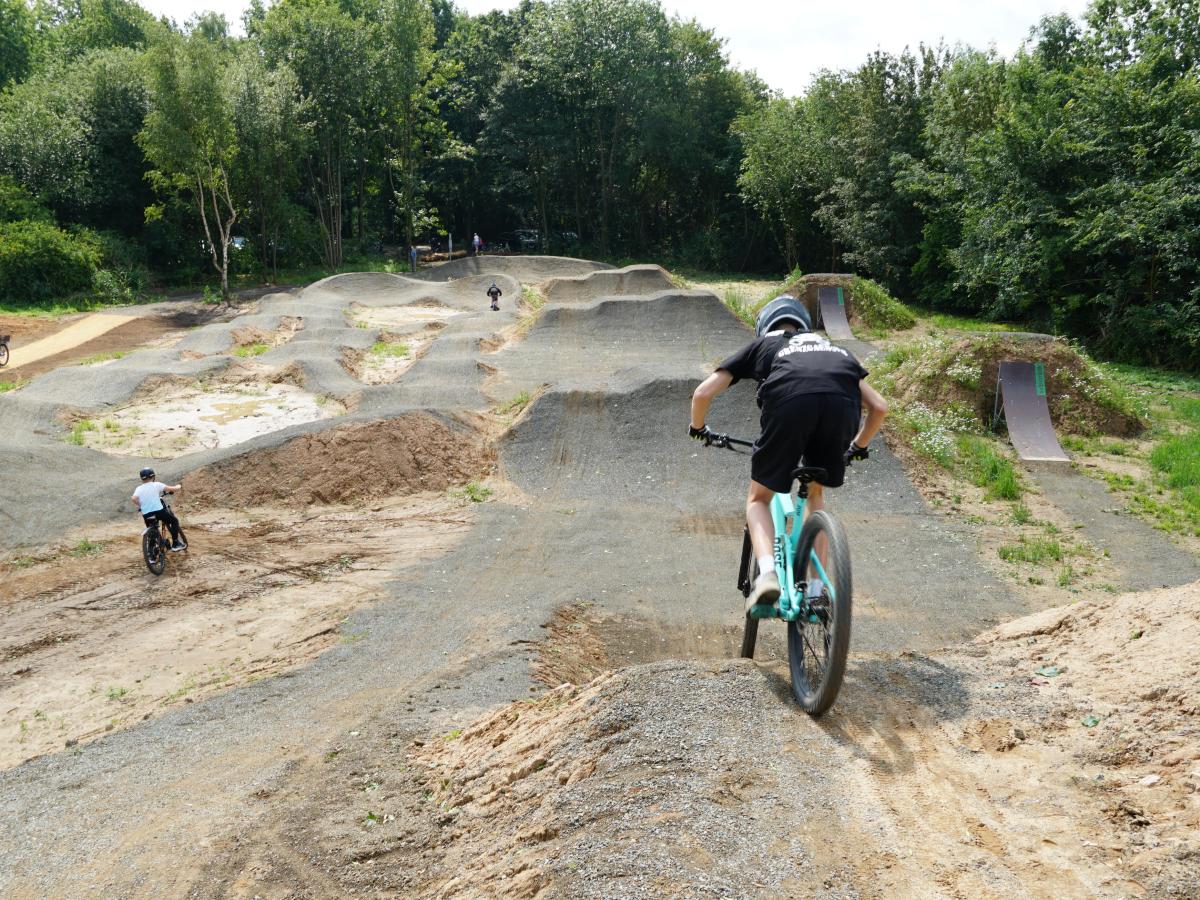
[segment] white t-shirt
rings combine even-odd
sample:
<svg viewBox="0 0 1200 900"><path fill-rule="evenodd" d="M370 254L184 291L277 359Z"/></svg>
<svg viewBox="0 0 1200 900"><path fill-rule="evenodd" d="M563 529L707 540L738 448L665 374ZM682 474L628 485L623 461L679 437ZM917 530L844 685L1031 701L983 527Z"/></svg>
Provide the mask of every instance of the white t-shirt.
<svg viewBox="0 0 1200 900"><path fill-rule="evenodd" d="M161 498L167 486L163 483L155 481L141 484L135 489L133 496L139 503L141 514L146 515L163 509Z"/></svg>

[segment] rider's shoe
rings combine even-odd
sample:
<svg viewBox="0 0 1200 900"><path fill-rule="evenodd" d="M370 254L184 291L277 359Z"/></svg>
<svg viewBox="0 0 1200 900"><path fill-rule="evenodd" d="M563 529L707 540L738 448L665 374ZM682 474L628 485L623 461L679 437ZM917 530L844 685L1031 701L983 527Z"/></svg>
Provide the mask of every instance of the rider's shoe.
<svg viewBox="0 0 1200 900"><path fill-rule="evenodd" d="M781 590L778 578L775 571L761 573L755 581L753 590L747 599L746 604L747 610L756 605L764 605L769 606L774 604L778 601L781 594Z"/></svg>
<svg viewBox="0 0 1200 900"><path fill-rule="evenodd" d="M172 552L179 552L187 549L188 544L180 542L175 542L171 547Z"/></svg>

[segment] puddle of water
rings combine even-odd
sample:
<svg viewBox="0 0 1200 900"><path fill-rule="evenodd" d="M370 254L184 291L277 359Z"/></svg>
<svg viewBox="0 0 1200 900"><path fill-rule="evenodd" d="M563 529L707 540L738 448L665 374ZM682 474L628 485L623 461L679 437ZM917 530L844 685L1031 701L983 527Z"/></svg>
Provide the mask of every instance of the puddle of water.
<svg viewBox="0 0 1200 900"><path fill-rule="evenodd" d="M188 387L173 397L153 399L133 404L93 422L94 429L82 432L85 445L117 455L173 457L200 450L231 446L289 426L342 414L344 407L336 401L317 397L300 388L287 384L262 384L205 391Z"/></svg>

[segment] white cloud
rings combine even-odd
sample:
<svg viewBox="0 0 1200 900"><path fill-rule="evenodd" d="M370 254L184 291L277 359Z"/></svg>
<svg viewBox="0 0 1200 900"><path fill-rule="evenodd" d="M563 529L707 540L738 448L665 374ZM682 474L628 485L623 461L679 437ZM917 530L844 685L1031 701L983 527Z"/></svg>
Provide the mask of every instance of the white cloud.
<svg viewBox="0 0 1200 900"><path fill-rule="evenodd" d="M684 18L694 18L726 40L730 58L738 67L755 70L771 87L793 95L801 92L814 74L822 69L853 68L875 49L896 53L919 44L962 43L981 48L992 46L1005 55L1012 54L1042 16L1066 12L1079 17L1087 6L1087 0L997 0L969 2L962 0L843 0L839 2L804 0L694 0L681 2L664 1L665 9ZM240 17L248 2L243 0L141 0L155 15L166 15L182 23L200 9L214 9L225 14L240 33ZM457 7L472 14L515 7L518 0L457 0Z"/></svg>

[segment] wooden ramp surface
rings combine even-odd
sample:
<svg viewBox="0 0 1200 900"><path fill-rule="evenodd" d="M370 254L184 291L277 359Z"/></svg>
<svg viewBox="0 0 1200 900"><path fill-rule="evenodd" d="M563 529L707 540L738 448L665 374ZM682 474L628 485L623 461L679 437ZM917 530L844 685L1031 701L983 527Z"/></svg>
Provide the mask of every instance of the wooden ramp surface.
<svg viewBox="0 0 1200 900"><path fill-rule="evenodd" d="M1046 395L1044 369L1043 364L1019 361L1000 362L999 383L1002 404L1011 442L1022 460L1069 462L1069 458L1059 443L1050 417Z"/></svg>
<svg viewBox="0 0 1200 900"><path fill-rule="evenodd" d="M843 289L839 287L823 287L818 288L818 298L823 329L831 340L850 340L854 338L846 315Z"/></svg>

